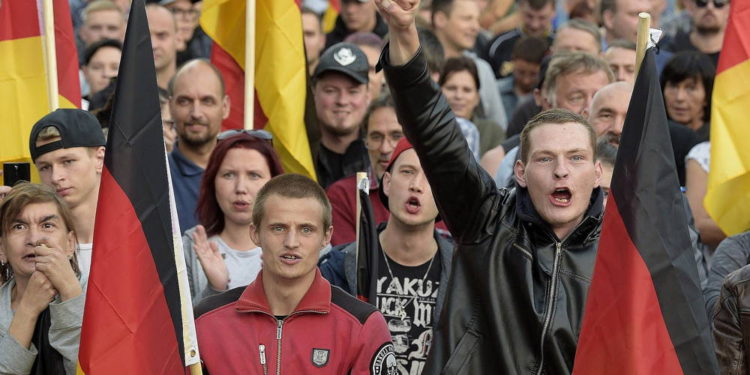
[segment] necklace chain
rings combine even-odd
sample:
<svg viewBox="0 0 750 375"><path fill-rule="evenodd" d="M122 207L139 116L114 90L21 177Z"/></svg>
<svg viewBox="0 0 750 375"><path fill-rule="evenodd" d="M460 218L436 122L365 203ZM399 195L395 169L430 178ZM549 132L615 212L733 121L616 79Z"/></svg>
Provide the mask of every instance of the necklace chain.
<svg viewBox="0 0 750 375"><path fill-rule="evenodd" d="M407 301L402 304L397 301L395 302L396 306L396 310L395 312L401 320L406 320L407 316L405 309L406 306L410 304L416 299L417 295L414 295ZM389 261L384 249L381 248L382 252L387 268L389 274L392 280L396 279L390 267ZM434 254L430 260L427 270L421 279L422 288L424 288L425 281L431 269L431 267L435 258Z"/></svg>

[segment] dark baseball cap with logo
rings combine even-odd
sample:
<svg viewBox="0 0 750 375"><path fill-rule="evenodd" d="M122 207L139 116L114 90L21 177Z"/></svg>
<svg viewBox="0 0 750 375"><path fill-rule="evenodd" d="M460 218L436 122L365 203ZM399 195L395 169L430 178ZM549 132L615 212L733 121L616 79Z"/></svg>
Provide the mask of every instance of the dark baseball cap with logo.
<svg viewBox="0 0 750 375"><path fill-rule="evenodd" d="M316 80L325 73L330 72L337 72L348 76L362 84L368 83L369 71L369 65L367 57L359 47L350 43L342 42L329 47L321 56L312 78Z"/></svg>
<svg viewBox="0 0 750 375"><path fill-rule="evenodd" d="M41 155L64 148L85 147L94 147L105 146L106 141L100 124L92 114L86 111L78 109L59 109L48 114L38 121L32 128L29 142L29 146L32 159L34 161ZM51 126L56 128L60 134L60 139L37 147L36 143L37 139L41 131Z"/></svg>

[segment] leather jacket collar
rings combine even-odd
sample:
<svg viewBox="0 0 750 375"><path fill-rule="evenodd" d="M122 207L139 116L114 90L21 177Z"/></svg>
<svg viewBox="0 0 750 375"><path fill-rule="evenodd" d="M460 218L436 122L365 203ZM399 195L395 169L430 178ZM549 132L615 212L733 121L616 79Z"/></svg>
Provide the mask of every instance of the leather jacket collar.
<svg viewBox="0 0 750 375"><path fill-rule="evenodd" d="M527 189L520 187L516 187L516 213L518 217L522 222L532 224L544 228L547 233L556 241L565 240L575 240L580 236L590 236L590 227L589 222L595 222L599 220L588 220L590 219L600 219L603 214L603 191L600 187L596 187L592 192L588 208L581 222L571 234L565 239L559 239L547 222L543 220L534 206Z"/></svg>

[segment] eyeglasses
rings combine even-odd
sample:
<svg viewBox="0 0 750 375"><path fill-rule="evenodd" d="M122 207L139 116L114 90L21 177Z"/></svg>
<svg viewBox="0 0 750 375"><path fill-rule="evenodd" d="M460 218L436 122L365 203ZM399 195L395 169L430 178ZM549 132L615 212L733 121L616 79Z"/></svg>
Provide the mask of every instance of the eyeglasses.
<svg viewBox="0 0 750 375"><path fill-rule="evenodd" d="M171 9L170 9L173 14L178 17L188 18L192 18L197 17L199 13L198 10L194 9L185 9L173 8Z"/></svg>
<svg viewBox="0 0 750 375"><path fill-rule="evenodd" d="M244 129L233 129L222 132L217 136L217 140L221 141L236 135L242 134L246 134L260 139L265 141L272 142L273 138L272 134L266 130Z"/></svg>
<svg viewBox="0 0 750 375"><path fill-rule="evenodd" d="M724 7L725 5L729 5L730 1L728 0L695 0L696 6L700 8L704 8L708 6L708 3L712 1L714 5L715 8L720 9Z"/></svg>

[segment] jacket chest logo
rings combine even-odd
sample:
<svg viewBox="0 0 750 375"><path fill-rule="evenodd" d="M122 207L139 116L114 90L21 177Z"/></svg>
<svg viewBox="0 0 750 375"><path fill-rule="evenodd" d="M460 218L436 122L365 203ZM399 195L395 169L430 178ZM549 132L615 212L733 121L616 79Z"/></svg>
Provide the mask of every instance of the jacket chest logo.
<svg viewBox="0 0 750 375"><path fill-rule="evenodd" d="M315 367L323 367L328 364L330 349L323 349L313 348L312 353L312 361Z"/></svg>

